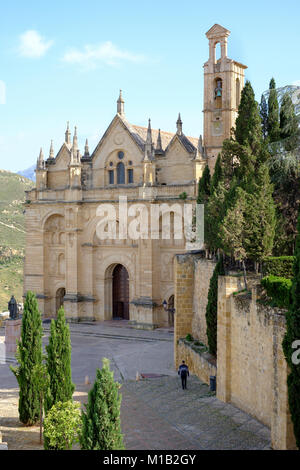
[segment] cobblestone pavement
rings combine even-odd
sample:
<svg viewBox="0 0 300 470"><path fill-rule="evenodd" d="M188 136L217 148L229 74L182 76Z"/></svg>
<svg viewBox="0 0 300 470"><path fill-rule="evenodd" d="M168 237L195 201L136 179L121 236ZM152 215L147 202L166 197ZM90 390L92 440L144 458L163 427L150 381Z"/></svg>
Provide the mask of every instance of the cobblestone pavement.
<svg viewBox="0 0 300 470"><path fill-rule="evenodd" d="M270 433L268 429L245 413L230 405L220 402L209 390L208 386L193 376L189 377L187 390L182 390L179 379L173 366L173 348L172 335L166 328L154 332L130 329L125 322L107 322L100 324L71 324L72 354L72 373L76 388L74 399L83 403L87 401L87 393L90 385L83 385L87 374L92 384L94 379L96 367L101 367L101 357L109 357L117 380L122 383L122 398L121 417L126 449L160 450L165 449L187 450L192 449L267 449L270 445ZM39 449L39 427L24 427L18 420L18 390L16 381L7 364L0 364L0 429L3 435L3 440L8 442L9 449ZM137 370L141 373L154 373L162 376L149 379L135 380ZM48 342L48 324L46 328L44 342ZM0 329L0 343L3 338L4 329Z"/></svg>

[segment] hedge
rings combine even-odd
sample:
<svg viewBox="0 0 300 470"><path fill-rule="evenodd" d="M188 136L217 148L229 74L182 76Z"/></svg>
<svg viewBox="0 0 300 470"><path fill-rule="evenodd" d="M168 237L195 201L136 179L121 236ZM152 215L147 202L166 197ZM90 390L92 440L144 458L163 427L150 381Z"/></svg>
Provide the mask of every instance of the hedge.
<svg viewBox="0 0 300 470"><path fill-rule="evenodd" d="M291 290L292 284L292 280L287 278L270 275L262 279L261 282L262 286L264 287L266 291L268 296L272 298L278 307L283 308L289 308L291 304L292 300Z"/></svg>
<svg viewBox="0 0 300 470"><path fill-rule="evenodd" d="M262 269L264 277L271 275L285 278L292 279L293 275L293 266L295 258L294 256L282 256L278 257L266 257L263 261Z"/></svg>

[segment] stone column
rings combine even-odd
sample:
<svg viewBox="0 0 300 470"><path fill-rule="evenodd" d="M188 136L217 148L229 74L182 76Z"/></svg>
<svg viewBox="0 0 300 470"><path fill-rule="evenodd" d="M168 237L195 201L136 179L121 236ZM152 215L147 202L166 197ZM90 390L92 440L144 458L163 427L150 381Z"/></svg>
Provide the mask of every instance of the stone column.
<svg viewBox="0 0 300 470"><path fill-rule="evenodd" d="M21 319L13 320L8 319L6 322L5 329L5 346L6 354L7 356L11 356L15 354L17 349L17 342L20 338L21 326L22 321Z"/></svg>
<svg viewBox="0 0 300 470"><path fill-rule="evenodd" d="M227 276L219 276L218 281L218 305L217 322L218 326L217 345L217 350L221 352L217 357L217 398L224 402L229 402L231 398L231 294L238 290L238 278Z"/></svg>
<svg viewBox="0 0 300 470"><path fill-rule="evenodd" d="M181 358L178 357L178 339L192 333L193 308L194 286L194 260L192 255L186 254L182 255L176 255L174 262L174 288L175 306L174 329L174 356L175 368L178 368L178 363Z"/></svg>

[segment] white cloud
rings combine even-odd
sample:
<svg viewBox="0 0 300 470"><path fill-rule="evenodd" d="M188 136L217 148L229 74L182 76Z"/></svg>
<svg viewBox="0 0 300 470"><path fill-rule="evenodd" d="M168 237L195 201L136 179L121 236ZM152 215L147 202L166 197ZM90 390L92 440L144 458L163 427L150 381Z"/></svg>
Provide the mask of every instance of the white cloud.
<svg viewBox="0 0 300 470"><path fill-rule="evenodd" d="M31 58L38 58L42 57L53 44L53 40L47 40L40 35L37 31L33 30L29 30L25 32L20 36L19 50L19 54L24 57Z"/></svg>
<svg viewBox="0 0 300 470"><path fill-rule="evenodd" d="M145 61L145 57L142 55L132 53L125 50L121 50L110 41L107 41L98 45L85 45L83 49L84 50L72 49L65 53L63 57L63 61L70 64L77 64L89 68L95 68L99 65L104 64L111 66L117 66L123 61L138 63Z"/></svg>
<svg viewBox="0 0 300 470"><path fill-rule="evenodd" d="M0 105L2 104L6 104L6 86L4 81L0 80Z"/></svg>
<svg viewBox="0 0 300 470"><path fill-rule="evenodd" d="M295 81L291 84L295 86L300 86L300 80L296 80L298 81Z"/></svg>

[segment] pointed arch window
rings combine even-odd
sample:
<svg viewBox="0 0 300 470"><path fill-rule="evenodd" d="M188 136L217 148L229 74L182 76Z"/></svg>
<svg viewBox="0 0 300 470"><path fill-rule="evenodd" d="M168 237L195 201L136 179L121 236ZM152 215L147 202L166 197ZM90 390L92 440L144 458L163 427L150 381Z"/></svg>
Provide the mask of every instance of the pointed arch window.
<svg viewBox="0 0 300 470"><path fill-rule="evenodd" d="M117 166L117 184L125 184L125 168L123 162L119 162Z"/></svg>

